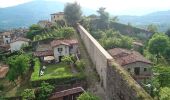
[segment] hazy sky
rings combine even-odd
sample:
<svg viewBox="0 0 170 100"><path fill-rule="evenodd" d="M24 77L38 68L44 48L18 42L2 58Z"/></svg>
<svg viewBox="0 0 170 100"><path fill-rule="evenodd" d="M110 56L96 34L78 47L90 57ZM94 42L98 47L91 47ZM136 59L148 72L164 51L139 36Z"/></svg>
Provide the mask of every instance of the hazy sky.
<svg viewBox="0 0 170 100"><path fill-rule="evenodd" d="M81 6L92 9L96 10L97 9L102 6L107 8L106 10L113 13L113 14L118 15L142 15L157 11L159 11L170 10L170 0L46 0L49 1L55 1L68 2L72 2L76 1L80 3ZM5 7L12 6L20 4L31 1L34 1L32 0L0 0L0 7ZM40 1L42 0L38 0Z"/></svg>

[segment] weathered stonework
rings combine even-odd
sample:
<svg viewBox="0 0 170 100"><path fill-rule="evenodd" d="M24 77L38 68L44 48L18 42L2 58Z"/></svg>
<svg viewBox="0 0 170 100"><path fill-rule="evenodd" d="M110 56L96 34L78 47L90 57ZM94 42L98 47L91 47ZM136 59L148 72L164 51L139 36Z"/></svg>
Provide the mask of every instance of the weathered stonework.
<svg viewBox="0 0 170 100"><path fill-rule="evenodd" d="M136 81L125 71L122 67L115 63L114 59L112 58L110 54L108 54L106 50L88 33L82 26L78 24L77 29L79 31L82 41L83 41L89 55L93 63L96 67L96 69L100 77L101 85L104 89L107 95L105 100L152 100L152 99Z"/></svg>

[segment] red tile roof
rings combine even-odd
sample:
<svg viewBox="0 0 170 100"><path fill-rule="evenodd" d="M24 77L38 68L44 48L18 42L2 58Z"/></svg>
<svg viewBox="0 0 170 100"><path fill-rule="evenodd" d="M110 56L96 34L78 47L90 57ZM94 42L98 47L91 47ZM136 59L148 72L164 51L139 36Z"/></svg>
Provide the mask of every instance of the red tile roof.
<svg viewBox="0 0 170 100"><path fill-rule="evenodd" d="M32 54L37 57L48 56L52 56L53 55L53 51L51 50L48 50L44 51L37 51Z"/></svg>
<svg viewBox="0 0 170 100"><path fill-rule="evenodd" d="M1 66L0 67L0 78L4 78L8 72L9 68L8 65L3 65Z"/></svg>
<svg viewBox="0 0 170 100"><path fill-rule="evenodd" d="M0 35L7 36L9 36L14 33L11 32L5 32Z"/></svg>
<svg viewBox="0 0 170 100"><path fill-rule="evenodd" d="M84 92L84 89L81 87L77 87L75 88L69 89L58 92L54 93L49 99L55 99L61 97L62 97L72 94Z"/></svg>
<svg viewBox="0 0 170 100"><path fill-rule="evenodd" d="M18 41L24 41L29 42L30 40L30 39L19 37L11 41L11 43Z"/></svg>
<svg viewBox="0 0 170 100"><path fill-rule="evenodd" d="M145 63L152 64L151 62L144 57L139 53L135 51L128 50L119 48L116 48L112 49L108 50L108 51L111 55L116 61L118 63L122 66L137 62L141 62Z"/></svg>
<svg viewBox="0 0 170 100"><path fill-rule="evenodd" d="M68 40L64 39L65 40L54 40L51 42L51 46L54 47L55 47L59 45L66 45L71 46L69 45L77 44L79 42L76 40L72 39Z"/></svg>

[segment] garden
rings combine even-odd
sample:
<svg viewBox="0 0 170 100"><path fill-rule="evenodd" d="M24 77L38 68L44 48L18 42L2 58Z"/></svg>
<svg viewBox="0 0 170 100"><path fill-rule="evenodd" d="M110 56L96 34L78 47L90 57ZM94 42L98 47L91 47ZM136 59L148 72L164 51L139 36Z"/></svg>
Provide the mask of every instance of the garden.
<svg viewBox="0 0 170 100"><path fill-rule="evenodd" d="M35 62L34 71L31 76L31 79L30 79L33 86L39 86L42 81L43 81L47 82L51 84L58 85L64 84L73 83L84 80L85 79L85 75L81 72L80 71L76 73L73 71L71 66L70 65L63 62L56 64L49 64L42 67L41 63L40 63L39 59L35 59ZM44 74L39 74L42 72Z"/></svg>

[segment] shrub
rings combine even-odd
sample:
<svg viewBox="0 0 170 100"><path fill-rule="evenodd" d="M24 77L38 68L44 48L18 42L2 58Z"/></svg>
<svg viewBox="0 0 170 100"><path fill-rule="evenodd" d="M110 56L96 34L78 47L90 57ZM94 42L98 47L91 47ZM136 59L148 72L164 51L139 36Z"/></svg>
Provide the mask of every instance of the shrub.
<svg viewBox="0 0 170 100"><path fill-rule="evenodd" d="M0 90L1 92L4 88L3 84L0 84Z"/></svg>
<svg viewBox="0 0 170 100"><path fill-rule="evenodd" d="M76 67L78 71L83 71L83 70L85 66L85 62L82 60L77 60L75 64L76 64Z"/></svg>
<svg viewBox="0 0 170 100"><path fill-rule="evenodd" d="M23 99L24 100L34 100L35 98L35 96L34 89L25 89L23 93L21 94Z"/></svg>
<svg viewBox="0 0 170 100"><path fill-rule="evenodd" d="M39 77L40 66L40 62L38 58L35 58L34 61L35 62L34 67L34 71L31 76L31 81L35 81L33 80L37 79L37 77Z"/></svg>
<svg viewBox="0 0 170 100"><path fill-rule="evenodd" d="M100 100L100 98L88 92L85 92L79 96L77 100Z"/></svg>

